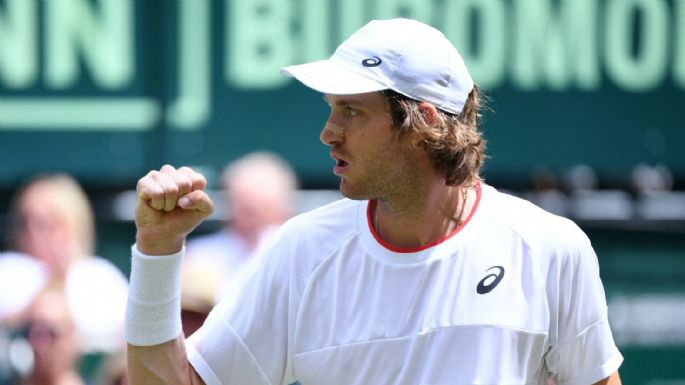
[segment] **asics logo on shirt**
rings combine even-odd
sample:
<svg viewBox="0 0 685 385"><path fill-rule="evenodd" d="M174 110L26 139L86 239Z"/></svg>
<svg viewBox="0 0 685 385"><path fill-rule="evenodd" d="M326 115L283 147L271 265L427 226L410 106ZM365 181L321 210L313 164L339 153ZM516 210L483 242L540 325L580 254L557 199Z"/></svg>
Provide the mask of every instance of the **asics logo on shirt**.
<svg viewBox="0 0 685 385"><path fill-rule="evenodd" d="M362 60L361 64L365 67L375 67L380 65L382 61L378 56L374 56L371 58L367 58L363 60Z"/></svg>
<svg viewBox="0 0 685 385"><path fill-rule="evenodd" d="M501 266L493 266L485 271L487 272L495 269L498 271L487 275L479 282L476 289L478 294L486 294L493 290L500 282L504 278L505 269Z"/></svg>

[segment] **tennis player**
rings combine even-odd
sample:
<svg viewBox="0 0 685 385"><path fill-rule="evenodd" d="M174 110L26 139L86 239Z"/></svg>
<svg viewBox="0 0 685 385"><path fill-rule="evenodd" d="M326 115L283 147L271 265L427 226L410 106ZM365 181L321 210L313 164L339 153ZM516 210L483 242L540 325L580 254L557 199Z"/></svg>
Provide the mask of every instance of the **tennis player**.
<svg viewBox="0 0 685 385"><path fill-rule="evenodd" d="M370 22L340 45L330 59L283 68L283 73L322 93L331 113L319 137L329 148L344 199L289 220L256 260L236 294L219 304L197 332L185 340L180 326L180 269L186 237L214 208L205 191L205 178L189 168L162 167L139 180L136 214L137 236L132 251L132 272L127 318L129 376L131 384L290 384L297 381L304 385L549 384L621 384L617 371L623 359L614 342L607 318L607 308L595 253L584 233L572 221L547 213L528 202L500 192L483 182L479 175L484 155L484 141L477 127L481 98L458 52L440 31L415 20L398 19Z"/></svg>

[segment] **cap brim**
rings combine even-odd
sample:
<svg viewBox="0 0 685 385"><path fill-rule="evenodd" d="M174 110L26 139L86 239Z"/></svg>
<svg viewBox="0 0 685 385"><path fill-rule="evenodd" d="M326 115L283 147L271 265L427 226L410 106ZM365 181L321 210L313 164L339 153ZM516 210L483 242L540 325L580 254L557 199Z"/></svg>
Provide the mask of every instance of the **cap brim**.
<svg viewBox="0 0 685 385"><path fill-rule="evenodd" d="M290 77L294 77L308 87L325 94L340 95L347 95L365 93L388 89L388 87L376 81L360 75L330 60L322 60L304 64L285 67L281 69L281 74Z"/></svg>

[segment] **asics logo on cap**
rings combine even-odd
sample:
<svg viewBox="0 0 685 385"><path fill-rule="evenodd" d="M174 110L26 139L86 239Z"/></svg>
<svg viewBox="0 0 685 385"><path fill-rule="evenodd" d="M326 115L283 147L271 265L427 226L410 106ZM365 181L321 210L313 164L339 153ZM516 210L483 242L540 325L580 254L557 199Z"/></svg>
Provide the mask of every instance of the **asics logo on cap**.
<svg viewBox="0 0 685 385"><path fill-rule="evenodd" d="M374 67L379 66L382 62L382 61L378 56L374 56L371 58L367 58L363 60L362 60L361 64L365 67Z"/></svg>
<svg viewBox="0 0 685 385"><path fill-rule="evenodd" d="M499 271L496 273L492 273L487 275L478 283L477 288L477 294L486 294L493 290L500 282L504 278L505 269L501 266L493 266L486 270L486 272L495 269Z"/></svg>

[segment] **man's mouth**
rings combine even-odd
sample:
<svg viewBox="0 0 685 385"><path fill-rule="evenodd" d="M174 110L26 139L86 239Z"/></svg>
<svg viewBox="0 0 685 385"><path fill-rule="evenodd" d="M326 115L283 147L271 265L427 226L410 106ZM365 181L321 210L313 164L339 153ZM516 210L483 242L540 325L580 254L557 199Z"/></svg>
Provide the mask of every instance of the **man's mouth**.
<svg viewBox="0 0 685 385"><path fill-rule="evenodd" d="M337 157L332 153L331 156L335 161L335 165L333 169L333 173L336 175L340 175L342 174L346 171L348 166L348 162Z"/></svg>

